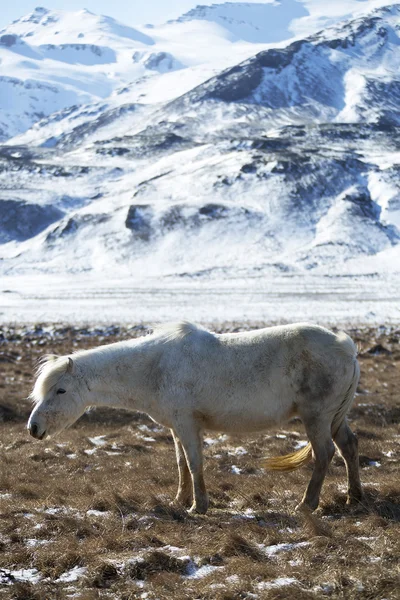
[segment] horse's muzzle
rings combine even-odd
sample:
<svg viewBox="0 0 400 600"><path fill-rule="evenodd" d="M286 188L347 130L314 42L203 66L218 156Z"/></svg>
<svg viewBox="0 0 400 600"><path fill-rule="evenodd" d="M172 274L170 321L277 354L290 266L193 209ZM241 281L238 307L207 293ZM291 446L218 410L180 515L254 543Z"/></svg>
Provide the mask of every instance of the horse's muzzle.
<svg viewBox="0 0 400 600"><path fill-rule="evenodd" d="M31 436L37 439L41 440L44 438L46 431L45 431L40 434L38 425L36 423L32 423L29 427L29 431Z"/></svg>

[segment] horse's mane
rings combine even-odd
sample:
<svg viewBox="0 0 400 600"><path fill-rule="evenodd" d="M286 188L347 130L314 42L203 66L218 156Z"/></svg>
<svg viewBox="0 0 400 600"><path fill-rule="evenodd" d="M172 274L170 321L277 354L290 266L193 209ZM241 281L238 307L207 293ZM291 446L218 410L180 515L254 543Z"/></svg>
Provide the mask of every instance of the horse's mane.
<svg viewBox="0 0 400 600"><path fill-rule="evenodd" d="M163 337L167 341L180 340L193 333L205 333L211 335L207 330L199 326L187 321L184 321L176 323L169 323L158 325L154 328L154 334Z"/></svg>
<svg viewBox="0 0 400 600"><path fill-rule="evenodd" d="M55 386L62 375L67 371L68 365L68 356L45 355L40 361L37 368L37 379L33 389L29 397L36 404L42 400L50 390L51 388Z"/></svg>
<svg viewBox="0 0 400 600"><path fill-rule="evenodd" d="M81 350L73 353L71 357L67 356L46 355L40 361L37 368L37 379L33 389L29 397L36 404L42 401L49 392L57 383L61 377L67 371L70 358L74 360L86 357L103 358L117 347L122 351L128 347L126 342L116 342L118 343L102 346L88 350ZM152 343L154 339L166 343L181 340L188 336L193 334L209 336L213 338L215 336L203 328L186 321L176 323L169 323L160 325L155 327L152 336L145 336L134 341L135 345L141 342L145 344L148 342Z"/></svg>

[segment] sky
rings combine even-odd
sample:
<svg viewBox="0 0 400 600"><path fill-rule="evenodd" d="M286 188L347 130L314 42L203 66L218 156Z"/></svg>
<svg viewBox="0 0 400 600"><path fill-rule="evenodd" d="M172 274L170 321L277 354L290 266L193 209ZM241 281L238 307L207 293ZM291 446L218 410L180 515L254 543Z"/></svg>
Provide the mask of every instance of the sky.
<svg viewBox="0 0 400 600"><path fill-rule="evenodd" d="M115 0L63 0L1 0L0 19L0 28L5 27L13 21L33 11L35 7L40 6L50 9L73 11L77 11L85 8L97 14L102 14L110 16L125 24L133 26L149 23L160 24L170 19L176 18L199 4L208 5L222 3L226 0ZM384 4L389 4L391 0L300 0L313 15L323 15L327 16L344 15L356 8L366 8ZM285 0L228 0L232 2L267 3L279 1L284 4Z"/></svg>

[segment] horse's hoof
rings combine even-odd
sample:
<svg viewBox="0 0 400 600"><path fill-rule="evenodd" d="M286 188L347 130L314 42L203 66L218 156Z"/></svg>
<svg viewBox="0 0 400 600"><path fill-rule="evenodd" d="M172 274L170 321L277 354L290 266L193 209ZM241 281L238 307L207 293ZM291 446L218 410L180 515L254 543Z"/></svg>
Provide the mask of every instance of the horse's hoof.
<svg viewBox="0 0 400 600"><path fill-rule="evenodd" d="M357 507L362 503L363 499L363 495L358 495L356 496L347 496L346 503L347 506L352 507Z"/></svg>
<svg viewBox="0 0 400 600"><path fill-rule="evenodd" d="M185 508L191 505L191 500L190 498L184 499L175 498L174 500L170 501L169 505L172 507L179 508Z"/></svg>
<svg viewBox="0 0 400 600"><path fill-rule="evenodd" d="M315 509L311 507L307 504L303 502L300 502L295 508L295 512L303 514L311 514Z"/></svg>
<svg viewBox="0 0 400 600"><path fill-rule="evenodd" d="M206 503L205 505L193 504L189 510L188 512L191 514L206 514L208 507L208 506Z"/></svg>

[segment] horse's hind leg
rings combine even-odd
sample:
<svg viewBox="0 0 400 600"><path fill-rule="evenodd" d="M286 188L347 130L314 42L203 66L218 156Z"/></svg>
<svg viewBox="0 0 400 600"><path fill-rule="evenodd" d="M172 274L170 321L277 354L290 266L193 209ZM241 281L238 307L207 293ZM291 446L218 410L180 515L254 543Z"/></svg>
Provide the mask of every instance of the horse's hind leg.
<svg viewBox="0 0 400 600"><path fill-rule="evenodd" d="M207 513L208 505L208 497L205 486L203 472L202 434L199 427L193 419L188 418L179 422L174 428L175 433L178 437L183 449L192 480L193 490L193 504L190 509L190 512L197 512L203 514Z"/></svg>
<svg viewBox="0 0 400 600"><path fill-rule="evenodd" d="M176 434L172 431L175 447L177 463L178 467L179 479L178 491L176 496L175 501L183 505L187 505L191 503L192 497L192 484L191 477L184 452L181 444Z"/></svg>
<svg viewBox="0 0 400 600"><path fill-rule="evenodd" d="M330 463L333 457L335 450L331 435L331 431L330 424L323 424L316 422L309 423L304 420L304 423L308 437L312 446L315 463L311 479L301 502L296 508L296 510L309 509L314 510L318 507L320 494L323 482Z"/></svg>
<svg viewBox="0 0 400 600"><path fill-rule="evenodd" d="M348 482L348 491L347 504L358 503L363 497L359 471L358 442L356 437L351 430L347 422L346 418L339 428L334 438L334 441L340 452L345 462L346 466Z"/></svg>

